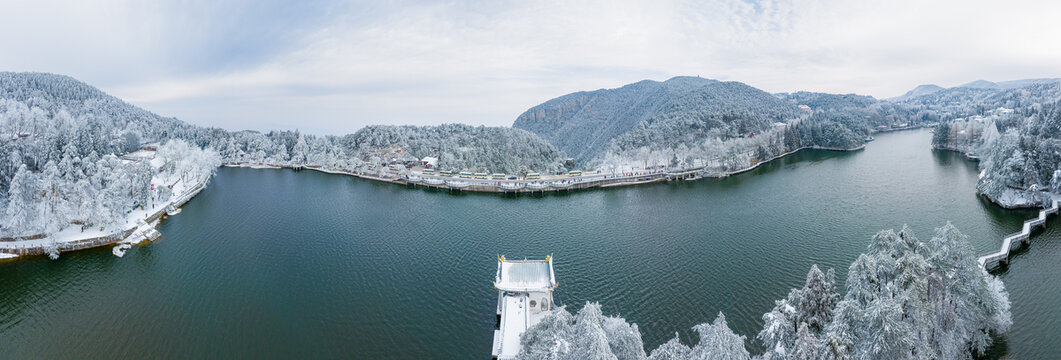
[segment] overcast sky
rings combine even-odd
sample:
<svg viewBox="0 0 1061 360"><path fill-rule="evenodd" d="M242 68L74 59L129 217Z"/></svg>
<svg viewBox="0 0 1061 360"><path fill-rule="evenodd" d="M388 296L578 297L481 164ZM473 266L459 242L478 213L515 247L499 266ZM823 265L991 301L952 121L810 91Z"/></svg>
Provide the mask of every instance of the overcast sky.
<svg viewBox="0 0 1061 360"><path fill-rule="evenodd" d="M617 87L644 79L663 80L680 74L743 82L770 92L801 90L865 94L883 98L897 96L919 84L932 83L948 87L979 79L996 81L1061 76L1061 2L892 0L875 2L821 1L556 1L408 2L155 0L151 1L6 1L0 14L0 70L49 72L70 75L151 111L195 124L232 129L295 129L318 134L345 134L370 124L436 124L452 122L507 126L528 107L570 92Z"/></svg>

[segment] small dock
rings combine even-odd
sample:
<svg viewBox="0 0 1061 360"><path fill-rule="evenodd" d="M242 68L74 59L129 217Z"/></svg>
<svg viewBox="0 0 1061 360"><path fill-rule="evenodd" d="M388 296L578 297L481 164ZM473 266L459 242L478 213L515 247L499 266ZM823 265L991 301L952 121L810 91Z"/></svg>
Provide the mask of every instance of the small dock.
<svg viewBox="0 0 1061 360"><path fill-rule="evenodd" d="M999 251L979 257L978 262L980 267L986 269L988 265L996 262L1002 266L1008 266L1010 253L1013 248L1013 244L1018 241L1023 245L1030 245L1031 230L1037 226L1045 227L1045 222L1048 216L1058 213L1059 205L1059 200L1054 198L1051 206L1040 211L1038 217L1024 221L1021 232L1014 233L1004 237L1002 245Z"/></svg>

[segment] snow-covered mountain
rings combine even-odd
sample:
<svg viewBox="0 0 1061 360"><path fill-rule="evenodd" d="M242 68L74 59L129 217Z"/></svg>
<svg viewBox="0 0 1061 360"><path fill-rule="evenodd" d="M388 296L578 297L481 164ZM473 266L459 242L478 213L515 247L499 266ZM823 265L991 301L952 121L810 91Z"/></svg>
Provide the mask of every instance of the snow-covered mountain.
<svg viewBox="0 0 1061 360"><path fill-rule="evenodd" d="M730 136L765 130L775 122L798 117L802 113L794 104L783 101L768 93L739 82L726 82L695 77L676 77L662 82L647 80L612 89L578 92L559 97L530 108L515 120L513 127L533 132L549 141L580 163L585 163L602 155L617 137L636 129L639 124L660 123L717 130Z"/></svg>
<svg viewBox="0 0 1061 360"><path fill-rule="evenodd" d="M921 85L900 96L887 99L888 101L897 102L904 102L912 100L916 103L925 102L940 103L939 99L966 97L987 94L993 94L1001 91L1033 87L1035 86L1056 84L1061 81L1061 78L1039 78L1035 79L1027 79L996 82L984 80L978 80L949 88L945 88L935 85ZM928 97L929 100L918 99L922 97ZM951 100L946 100L942 102L954 102Z"/></svg>
<svg viewBox="0 0 1061 360"><path fill-rule="evenodd" d="M1000 82L997 83L1000 89L1008 90L1013 89L1029 87L1034 85L1047 84L1055 84L1061 82L1061 78L1041 78L1037 79L1031 79L1015 80Z"/></svg>
<svg viewBox="0 0 1061 360"><path fill-rule="evenodd" d="M890 128L915 124L924 120L935 121L935 115L921 113L905 105L879 101L871 97L852 94L846 95L805 92L771 94L739 82L725 82L695 77L676 77L662 82L645 80L618 88L568 94L531 108L518 117L513 126L536 133L576 159L577 166L627 166L633 164L688 163L697 159L722 164L720 171L731 171L797 148L810 146L848 149L860 146L873 128Z"/></svg>
<svg viewBox="0 0 1061 360"><path fill-rule="evenodd" d="M986 89L1007 90L1027 87L1040 84L1048 84L1060 82L1061 79L1055 78L1039 78L1037 79L1028 79L1014 80L999 82L993 82L985 80L978 80L958 86L960 88Z"/></svg>
<svg viewBox="0 0 1061 360"><path fill-rule="evenodd" d="M996 83L990 81L984 80L977 80L968 83L957 86L959 88L985 89L1000 89L1000 86Z"/></svg>
<svg viewBox="0 0 1061 360"><path fill-rule="evenodd" d="M888 100L893 101L900 101L920 96L934 93L944 89L944 88L934 84L924 84L920 85L898 97L889 98Z"/></svg>

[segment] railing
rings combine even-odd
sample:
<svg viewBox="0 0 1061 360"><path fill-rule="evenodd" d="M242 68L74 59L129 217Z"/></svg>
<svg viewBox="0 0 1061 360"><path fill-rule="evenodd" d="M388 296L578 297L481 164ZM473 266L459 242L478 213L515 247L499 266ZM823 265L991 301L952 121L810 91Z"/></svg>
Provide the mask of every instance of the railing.
<svg viewBox="0 0 1061 360"><path fill-rule="evenodd" d="M1023 223L1021 231L1006 236L1003 240L1003 244L998 252L985 255L978 258L978 263L981 268L985 268L990 263L998 261L1003 262L1007 262L1012 248L1012 244L1014 240L1021 240L1030 239L1031 228L1034 226L1044 225L1047 215L1058 213L1059 203L1058 199L1053 199L1051 207L1041 210L1038 216L1035 218L1027 220Z"/></svg>
<svg viewBox="0 0 1061 360"><path fill-rule="evenodd" d="M512 183L502 182L498 187L505 190L516 190L521 189L526 185L523 183L518 183L520 182Z"/></svg>

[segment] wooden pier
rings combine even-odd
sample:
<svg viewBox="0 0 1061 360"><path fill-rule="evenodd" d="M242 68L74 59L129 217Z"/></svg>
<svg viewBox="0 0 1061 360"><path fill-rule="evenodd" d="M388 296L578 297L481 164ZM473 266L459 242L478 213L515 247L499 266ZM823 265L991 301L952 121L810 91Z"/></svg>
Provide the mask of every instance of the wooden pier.
<svg viewBox="0 0 1061 360"><path fill-rule="evenodd" d="M1009 256L1013 246L1014 242L1018 241L1025 246L1030 245L1031 230L1036 226L1045 227L1045 221L1049 215L1058 214L1059 204L1058 199L1053 199L1051 206L1040 211L1038 217L1024 221L1021 232L1014 233L1006 236L999 251L979 257L978 262L980 267L986 269L989 264L997 262L1002 266L1007 266L1009 262Z"/></svg>

